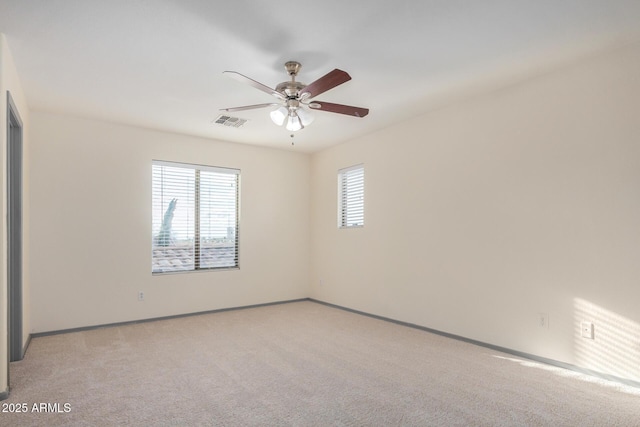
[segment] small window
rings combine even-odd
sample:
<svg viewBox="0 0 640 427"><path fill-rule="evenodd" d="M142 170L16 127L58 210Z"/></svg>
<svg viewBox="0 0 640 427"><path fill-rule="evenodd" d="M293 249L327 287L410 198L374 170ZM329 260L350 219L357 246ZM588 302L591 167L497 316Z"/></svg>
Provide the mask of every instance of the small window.
<svg viewBox="0 0 640 427"><path fill-rule="evenodd" d="M238 226L239 170L204 166L154 161L152 165L152 273L159 273L202 270L238 267Z"/></svg>
<svg viewBox="0 0 640 427"><path fill-rule="evenodd" d="M351 167L339 170L338 175L338 203L339 207L338 218L338 228L361 227L364 225L364 165L357 165Z"/></svg>

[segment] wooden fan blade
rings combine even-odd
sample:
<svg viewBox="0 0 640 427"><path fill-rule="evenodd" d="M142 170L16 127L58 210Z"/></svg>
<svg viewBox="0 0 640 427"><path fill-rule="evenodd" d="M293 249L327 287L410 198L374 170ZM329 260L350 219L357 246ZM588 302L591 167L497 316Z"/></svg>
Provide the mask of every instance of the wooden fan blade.
<svg viewBox="0 0 640 427"><path fill-rule="evenodd" d="M304 96L307 98L312 98L352 79L347 72L335 68L334 70L321 77L308 85L300 91L300 97Z"/></svg>
<svg viewBox="0 0 640 427"><path fill-rule="evenodd" d="M234 71L224 71L223 74L227 74L228 76L233 78L236 80L249 85L255 88L278 98L283 100L286 99L285 96L273 89L248 77Z"/></svg>
<svg viewBox="0 0 640 427"><path fill-rule="evenodd" d="M230 112L247 110L254 109L262 108L272 106L277 106L282 104L276 103L265 103L263 104L259 104L244 106L239 107L223 108L219 110L224 111Z"/></svg>
<svg viewBox="0 0 640 427"><path fill-rule="evenodd" d="M341 104L337 104L319 101L312 101L308 106L313 109L318 110L342 114L358 117L364 117L369 114L369 109L345 105Z"/></svg>

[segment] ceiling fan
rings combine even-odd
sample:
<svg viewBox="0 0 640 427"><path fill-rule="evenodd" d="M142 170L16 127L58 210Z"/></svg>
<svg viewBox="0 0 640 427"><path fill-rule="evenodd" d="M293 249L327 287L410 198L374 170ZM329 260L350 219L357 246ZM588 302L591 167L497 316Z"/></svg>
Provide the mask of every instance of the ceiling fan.
<svg viewBox="0 0 640 427"><path fill-rule="evenodd" d="M351 80L349 74L336 68L308 85L296 81L296 77L301 67L301 63L294 61L285 62L285 68L292 80L280 83L274 89L234 71L222 72L239 81L250 85L277 98L279 102L268 103L220 109L229 112L277 106L270 114L272 120L276 125L280 126L286 123L286 129L290 131L297 131L310 124L314 118L311 110L317 110L348 115L358 117L364 117L369 113L368 109L340 104L330 103L311 99L339 85Z"/></svg>

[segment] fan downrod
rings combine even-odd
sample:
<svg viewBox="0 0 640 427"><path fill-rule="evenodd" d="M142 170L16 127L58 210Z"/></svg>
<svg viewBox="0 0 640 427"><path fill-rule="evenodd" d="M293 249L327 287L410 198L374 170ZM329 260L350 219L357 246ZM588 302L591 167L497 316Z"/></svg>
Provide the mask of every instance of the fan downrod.
<svg viewBox="0 0 640 427"><path fill-rule="evenodd" d="M296 77L301 67L300 63L296 61L289 61L285 63L285 69L291 78L291 81L283 82L277 85L275 89L278 92L284 95L289 101L293 100L297 100L298 95L301 90L307 86L302 83L295 80L295 76Z"/></svg>

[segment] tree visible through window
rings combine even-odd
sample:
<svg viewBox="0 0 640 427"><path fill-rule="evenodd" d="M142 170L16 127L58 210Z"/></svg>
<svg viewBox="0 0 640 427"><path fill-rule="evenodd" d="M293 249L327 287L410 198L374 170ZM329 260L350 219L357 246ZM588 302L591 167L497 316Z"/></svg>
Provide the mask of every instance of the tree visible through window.
<svg viewBox="0 0 640 427"><path fill-rule="evenodd" d="M238 267L238 216L239 170L213 167L154 161L152 167L152 272L157 273Z"/></svg>
<svg viewBox="0 0 640 427"><path fill-rule="evenodd" d="M342 228L353 227L360 227L364 226L364 165L358 165L343 169L338 172L338 202L339 206L338 219L338 227Z"/></svg>

